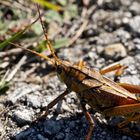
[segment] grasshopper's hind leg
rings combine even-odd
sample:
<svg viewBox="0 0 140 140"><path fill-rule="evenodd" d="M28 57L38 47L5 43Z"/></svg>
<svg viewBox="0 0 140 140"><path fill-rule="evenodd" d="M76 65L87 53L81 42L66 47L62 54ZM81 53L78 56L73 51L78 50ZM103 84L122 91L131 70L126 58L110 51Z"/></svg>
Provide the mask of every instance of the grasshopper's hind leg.
<svg viewBox="0 0 140 140"><path fill-rule="evenodd" d="M140 119L140 112L139 114L140 110L140 103L134 103L136 104L131 104L118 106L108 109L105 110L104 113L105 116L126 116L126 119L125 120L121 122L117 125L119 129L120 129L124 132L130 134L128 133L132 133L132 136L134 132L134 137L135 136L137 136L138 134L135 132L134 131L132 132L130 132L126 125L130 122L132 121L136 121ZM130 115L129 117L126 115ZM140 135L139 133L139 135L139 137Z"/></svg>
<svg viewBox="0 0 140 140"><path fill-rule="evenodd" d="M140 131L134 130L130 130L127 126L127 124L133 121L135 121L140 120L140 114L133 114L133 115L127 118L126 119L126 120L122 121L124 122L121 122L117 125L119 129L123 132L129 134L127 135L137 136L135 137L140 137L139 131L140 133Z"/></svg>
<svg viewBox="0 0 140 140"><path fill-rule="evenodd" d="M81 103L82 109L88 122L90 126L89 125L89 130L87 136L86 135L86 140L91 140L92 135L93 133L94 125L94 121L92 117L88 111L87 111L85 106L86 104L85 103L81 101Z"/></svg>
<svg viewBox="0 0 140 140"><path fill-rule="evenodd" d="M133 116L129 117L125 120L117 125L119 126L117 127L121 128L125 126L130 122L132 121L136 121L140 119L140 114L136 114Z"/></svg>
<svg viewBox="0 0 140 140"><path fill-rule="evenodd" d="M136 85L134 85L126 83L118 83L118 84L133 94L140 94L140 86Z"/></svg>

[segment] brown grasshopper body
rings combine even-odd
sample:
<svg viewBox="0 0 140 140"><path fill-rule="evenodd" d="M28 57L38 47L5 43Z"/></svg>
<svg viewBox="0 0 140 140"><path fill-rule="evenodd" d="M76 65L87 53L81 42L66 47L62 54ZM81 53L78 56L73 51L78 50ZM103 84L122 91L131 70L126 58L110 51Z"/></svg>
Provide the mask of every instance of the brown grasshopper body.
<svg viewBox="0 0 140 140"><path fill-rule="evenodd" d="M120 115L123 113L115 112L114 113L108 112L107 114L106 109L108 109L117 106L124 105L140 103L140 101L136 98L135 94L131 94L130 92L123 88L113 81L100 74L101 73L96 71L93 69L89 69L91 68L83 67L81 70L77 65L73 65L69 62L65 61L62 62L61 60L62 64L57 66L57 71L58 75L62 81L66 84L69 89L70 90L76 92L77 95L81 102L84 102L90 106L97 111L100 112L104 113L104 115L109 116L113 116ZM126 114L128 113L127 111Z"/></svg>
<svg viewBox="0 0 140 140"><path fill-rule="evenodd" d="M57 58L52 47L50 42L47 37L47 35L42 22L40 13L38 8L38 10L40 19L48 45L47 46L51 52L53 56L54 60L53 60L48 57L36 52L32 50L26 49L25 50L29 51L49 61L53 64L60 79L62 81L66 84L67 88L65 92L63 93L55 99L46 107L46 112L40 117L45 117L48 113L50 108L51 108L60 100L61 100L68 94L72 91L74 91L77 95L81 103L81 106L84 113L90 125L89 131L87 135L86 140L90 140L91 138L94 125L94 122L88 111L86 109L86 104L87 104L92 108L97 111L106 116L125 116L130 115L130 116L126 118L126 120L119 124L119 127L122 127L128 123L128 122L140 119L140 101L136 96L136 94L140 94L140 86L138 86L122 83L118 84L102 75L106 73L115 70L119 73L126 67L119 65L115 65L104 70L99 71L99 72L89 68L82 63L82 61L77 64L73 64L67 61L63 61Z"/></svg>

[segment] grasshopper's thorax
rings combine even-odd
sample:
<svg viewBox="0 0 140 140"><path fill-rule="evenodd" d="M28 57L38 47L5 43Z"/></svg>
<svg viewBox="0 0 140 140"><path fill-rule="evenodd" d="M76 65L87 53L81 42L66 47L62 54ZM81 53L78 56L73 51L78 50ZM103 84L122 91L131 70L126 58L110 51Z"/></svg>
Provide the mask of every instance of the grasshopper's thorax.
<svg viewBox="0 0 140 140"><path fill-rule="evenodd" d="M57 65L56 68L57 73L60 80L65 83L70 90L77 92L77 93L81 91L82 90L80 89L85 87L81 87L80 84L80 83L86 76L78 67L77 65L74 65L67 61L62 61L62 63Z"/></svg>

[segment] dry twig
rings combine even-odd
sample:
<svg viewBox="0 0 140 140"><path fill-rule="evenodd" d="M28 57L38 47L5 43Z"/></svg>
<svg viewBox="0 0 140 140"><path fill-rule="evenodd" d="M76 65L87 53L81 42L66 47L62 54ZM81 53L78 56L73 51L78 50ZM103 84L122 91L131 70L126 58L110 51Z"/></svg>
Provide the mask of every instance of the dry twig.
<svg viewBox="0 0 140 140"><path fill-rule="evenodd" d="M23 64L24 64L27 57L25 56L23 56L13 70L7 77L6 80L7 81L9 82L14 76Z"/></svg>

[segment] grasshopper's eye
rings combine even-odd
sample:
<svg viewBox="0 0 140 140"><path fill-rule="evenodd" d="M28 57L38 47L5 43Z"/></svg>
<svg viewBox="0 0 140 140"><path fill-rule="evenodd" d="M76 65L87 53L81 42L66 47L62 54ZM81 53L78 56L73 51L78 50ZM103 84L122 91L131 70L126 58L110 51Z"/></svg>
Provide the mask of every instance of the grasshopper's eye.
<svg viewBox="0 0 140 140"><path fill-rule="evenodd" d="M62 73L62 68L63 67L59 66L57 68L57 73L60 74Z"/></svg>

